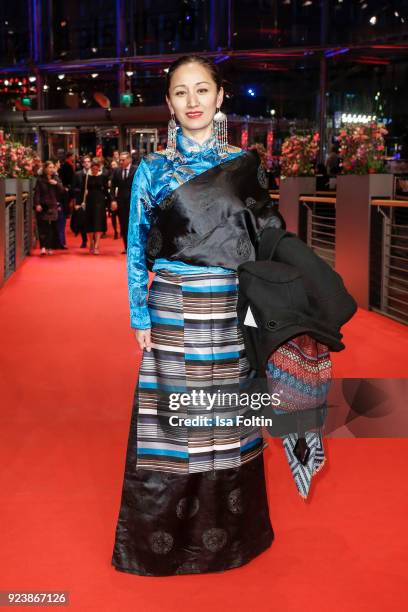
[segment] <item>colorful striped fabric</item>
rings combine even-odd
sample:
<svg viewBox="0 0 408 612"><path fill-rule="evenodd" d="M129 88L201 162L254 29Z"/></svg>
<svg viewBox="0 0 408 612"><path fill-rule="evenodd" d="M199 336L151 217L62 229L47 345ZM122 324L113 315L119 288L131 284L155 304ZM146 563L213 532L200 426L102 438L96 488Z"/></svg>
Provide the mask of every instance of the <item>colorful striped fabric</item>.
<svg viewBox="0 0 408 612"><path fill-rule="evenodd" d="M268 388L271 394L279 391L281 401L280 408L274 410L278 414L288 412L317 409L326 406L326 400L331 381L332 371L332 364L329 351L327 346L318 342L305 333L288 341L279 347L270 355L267 365ZM294 449L298 438L297 431L281 437L290 469L299 493L303 498L307 498L310 488L313 475L319 471L325 462L322 432L318 430L305 432L306 443L310 449L310 454L305 466L300 462L294 453Z"/></svg>
<svg viewBox="0 0 408 612"><path fill-rule="evenodd" d="M207 404L180 406L176 411L170 408L169 395L202 390L209 393L239 391L239 386L248 376L250 368L245 353L242 335L238 326L236 309L238 280L235 272L215 273L179 274L159 269L150 287L148 304L152 325L152 351L144 351L135 396L134 408L137 424L134 442L137 446L137 468L141 468L178 473L191 473L237 467L259 455L267 445L263 440L261 428L252 426L225 426L191 427L182 425L170 426L169 417L193 418L201 415L210 418L216 415L227 418L240 414L245 415L248 409L237 405L222 405L218 401L210 411Z"/></svg>

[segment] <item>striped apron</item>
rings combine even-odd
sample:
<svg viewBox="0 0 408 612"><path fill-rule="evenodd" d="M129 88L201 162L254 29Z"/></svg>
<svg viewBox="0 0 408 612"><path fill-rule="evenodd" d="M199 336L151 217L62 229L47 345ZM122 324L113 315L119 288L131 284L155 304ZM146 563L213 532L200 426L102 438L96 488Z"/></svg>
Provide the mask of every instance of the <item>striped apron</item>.
<svg viewBox="0 0 408 612"><path fill-rule="evenodd" d="M266 445L259 427L217 425L216 416L227 419L246 412L248 408L220 399L229 397L222 392L236 391L249 374L249 364L245 355L242 336L237 323L237 276L235 272L215 273L175 274L165 270L159 270L150 287L148 305L152 323L152 351L144 351L135 398L134 409L137 413L137 467L179 473L191 473L239 466L260 454ZM182 393L191 393L193 389L213 395L214 408L203 401L173 409L169 408L169 396L174 398ZM214 426L183 426L184 420L200 416L213 420ZM170 416L177 417L171 425Z"/></svg>

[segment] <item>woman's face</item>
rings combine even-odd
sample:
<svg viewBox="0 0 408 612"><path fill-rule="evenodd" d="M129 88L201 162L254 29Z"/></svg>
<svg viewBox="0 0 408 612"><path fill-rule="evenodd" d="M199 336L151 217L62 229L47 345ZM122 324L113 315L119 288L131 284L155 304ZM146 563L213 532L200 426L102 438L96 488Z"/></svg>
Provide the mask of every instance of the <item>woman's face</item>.
<svg viewBox="0 0 408 612"><path fill-rule="evenodd" d="M206 128L212 121L217 107L221 106L223 99L223 87L217 94L217 87L208 69L199 63L193 62L179 67L174 73L171 79L169 95L165 97L171 113L175 114L177 120L181 126L189 130L200 130Z"/></svg>
<svg viewBox="0 0 408 612"><path fill-rule="evenodd" d="M45 172L47 176L47 177L51 177L56 171L54 164L48 164L50 165L46 166Z"/></svg>
<svg viewBox="0 0 408 612"><path fill-rule="evenodd" d="M93 176L94 174L94 176L98 174L100 169L99 166L95 165L92 165L91 168L91 172Z"/></svg>

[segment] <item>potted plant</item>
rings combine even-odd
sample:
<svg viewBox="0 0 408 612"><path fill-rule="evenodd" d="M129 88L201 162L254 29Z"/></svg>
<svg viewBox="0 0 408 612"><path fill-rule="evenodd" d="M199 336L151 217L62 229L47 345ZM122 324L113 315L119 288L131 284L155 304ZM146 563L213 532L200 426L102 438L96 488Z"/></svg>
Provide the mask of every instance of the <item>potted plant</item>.
<svg viewBox="0 0 408 612"><path fill-rule="evenodd" d="M337 178L336 231L336 270L342 275L343 279L360 306L364 308L369 308L369 267L371 211L371 198L392 198L394 176L384 172L385 145L384 140L387 130L378 123L341 128L338 138L341 173Z"/></svg>
<svg viewBox="0 0 408 612"><path fill-rule="evenodd" d="M299 233L299 216L300 212L299 201L300 195L306 195L315 193L316 188L315 167L319 146L319 134L315 133L303 136L294 135L285 139L282 146L281 167L280 195L279 206L281 212L286 221L287 229L295 233Z"/></svg>
<svg viewBox="0 0 408 612"><path fill-rule="evenodd" d="M18 266L27 253L24 237L26 232L31 236L32 230L32 212L31 201L32 187L30 179L33 175L33 150L9 138L4 138L4 133L0 129L0 245L4 245L0 250L0 286L3 280L3 271L6 277ZM12 224L15 228L15 240L13 239L8 229ZM28 193L28 199L22 196L24 191ZM28 253L30 250L31 240L28 239ZM15 196L10 199L6 196Z"/></svg>

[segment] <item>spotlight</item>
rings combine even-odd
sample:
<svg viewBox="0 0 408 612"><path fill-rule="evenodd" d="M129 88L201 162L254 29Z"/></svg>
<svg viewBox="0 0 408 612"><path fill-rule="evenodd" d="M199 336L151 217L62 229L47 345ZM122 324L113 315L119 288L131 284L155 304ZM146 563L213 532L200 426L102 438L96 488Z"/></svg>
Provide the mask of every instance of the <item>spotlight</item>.
<svg viewBox="0 0 408 612"><path fill-rule="evenodd" d="M375 25L377 22L377 18L376 16L372 16L369 20L369 22L371 25Z"/></svg>
<svg viewBox="0 0 408 612"><path fill-rule="evenodd" d="M10 83L7 79L4 81L4 85L7 87L8 87Z"/></svg>
<svg viewBox="0 0 408 612"><path fill-rule="evenodd" d="M36 76L29 76L29 82L32 83L36 81Z"/></svg>
<svg viewBox="0 0 408 612"><path fill-rule="evenodd" d="M398 11L395 11L394 14L394 16L398 18L399 16L399 15Z"/></svg>
<svg viewBox="0 0 408 612"><path fill-rule="evenodd" d="M272 109L271 108L270 113L272 116L276 114L276 110L274 109Z"/></svg>
<svg viewBox="0 0 408 612"><path fill-rule="evenodd" d="M126 71L126 76L131 77L134 73L133 71Z"/></svg>
<svg viewBox="0 0 408 612"><path fill-rule="evenodd" d="M92 47L91 50L94 54L95 53L99 50L95 47Z"/></svg>
<svg viewBox="0 0 408 612"><path fill-rule="evenodd" d="M63 90L62 89L62 87L61 86L57 86L56 90L57 89L59 91Z"/></svg>
<svg viewBox="0 0 408 612"><path fill-rule="evenodd" d="M98 77L98 73L91 73L91 77L94 79Z"/></svg>
<svg viewBox="0 0 408 612"><path fill-rule="evenodd" d="M46 91L48 91L49 87L47 84L44 84L43 86L43 90Z"/></svg>
<svg viewBox="0 0 408 612"><path fill-rule="evenodd" d="M65 78L65 74L58 74L58 78L59 80L63 80Z"/></svg>

